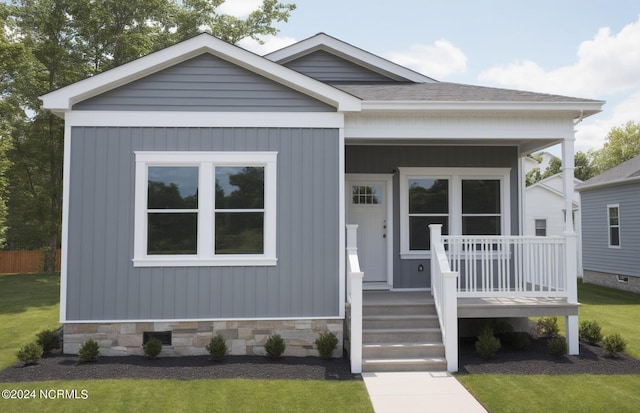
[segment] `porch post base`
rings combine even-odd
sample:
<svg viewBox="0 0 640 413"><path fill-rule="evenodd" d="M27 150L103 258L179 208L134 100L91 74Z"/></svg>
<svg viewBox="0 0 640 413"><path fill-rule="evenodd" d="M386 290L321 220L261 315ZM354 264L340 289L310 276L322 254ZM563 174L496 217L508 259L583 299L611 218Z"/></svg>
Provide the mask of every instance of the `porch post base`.
<svg viewBox="0 0 640 413"><path fill-rule="evenodd" d="M568 351L569 355L579 355L579 338L578 315L573 315L565 317L566 323L566 334L568 347Z"/></svg>

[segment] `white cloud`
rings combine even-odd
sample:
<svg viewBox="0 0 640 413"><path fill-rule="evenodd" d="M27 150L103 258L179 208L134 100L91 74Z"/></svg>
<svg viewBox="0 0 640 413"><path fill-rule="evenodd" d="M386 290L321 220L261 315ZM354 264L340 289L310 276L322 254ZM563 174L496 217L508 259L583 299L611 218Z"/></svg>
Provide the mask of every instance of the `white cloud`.
<svg viewBox="0 0 640 413"><path fill-rule="evenodd" d="M227 14L238 17L245 17L255 10L259 8L263 1L261 0L226 0L223 4L218 7L217 11L221 14Z"/></svg>
<svg viewBox="0 0 640 413"><path fill-rule="evenodd" d="M262 36L261 38L264 44L261 44L257 41L250 38L246 38L239 41L238 46L260 55L264 55L290 45L296 42L296 39L289 37L281 37L268 35L270 36Z"/></svg>
<svg viewBox="0 0 640 413"><path fill-rule="evenodd" d="M637 21L626 26L618 34L612 34L609 28L601 28L593 39L582 42L577 49L577 60L574 64L547 71L532 61L519 61L493 67L481 73L479 77L481 81L521 89L582 97L601 98L609 95L632 90L640 86L640 16Z"/></svg>
<svg viewBox="0 0 640 413"><path fill-rule="evenodd" d="M417 44L410 47L408 51L389 52L389 59L398 64L409 67L428 76L436 78L443 78L455 73L463 73L466 69L467 58L463 52L448 41L443 39L435 41L432 45Z"/></svg>
<svg viewBox="0 0 640 413"><path fill-rule="evenodd" d="M605 112L591 119L589 118L576 127L576 150L585 152L589 149L599 149L603 146L606 136L613 127L620 127L630 121L640 122L640 89L639 87L625 99L611 108L604 107Z"/></svg>

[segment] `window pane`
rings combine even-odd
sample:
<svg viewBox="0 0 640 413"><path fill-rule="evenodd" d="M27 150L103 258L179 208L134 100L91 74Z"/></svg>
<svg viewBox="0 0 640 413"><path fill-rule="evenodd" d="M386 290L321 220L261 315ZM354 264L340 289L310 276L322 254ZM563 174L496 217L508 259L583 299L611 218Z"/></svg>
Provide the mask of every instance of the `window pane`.
<svg viewBox="0 0 640 413"><path fill-rule="evenodd" d="M538 236L546 236L546 219L536 219L535 222L535 235Z"/></svg>
<svg viewBox="0 0 640 413"><path fill-rule="evenodd" d="M215 254L264 254L264 213L260 212L217 212L215 222L216 227L215 242Z"/></svg>
<svg viewBox="0 0 640 413"><path fill-rule="evenodd" d="M448 180L444 179L409 179L409 213L448 213Z"/></svg>
<svg viewBox="0 0 640 413"><path fill-rule="evenodd" d="M430 224L442 224L442 235L448 235L448 217L434 216L414 216L409 217L410 247L409 245L410 250L430 250L430 234L428 226Z"/></svg>
<svg viewBox="0 0 640 413"><path fill-rule="evenodd" d="M215 207L218 209L264 209L264 167L215 167Z"/></svg>
<svg viewBox="0 0 640 413"><path fill-rule="evenodd" d="M610 208L609 209L609 225L619 225L618 210L618 208L616 207L612 207Z"/></svg>
<svg viewBox="0 0 640 413"><path fill-rule="evenodd" d="M356 205L360 204L375 205L381 204L382 200L382 186L352 186L352 204Z"/></svg>
<svg viewBox="0 0 640 413"><path fill-rule="evenodd" d="M611 228L610 229L610 245L614 246L618 246L620 245L619 234L619 228L617 227L613 227Z"/></svg>
<svg viewBox="0 0 640 413"><path fill-rule="evenodd" d="M500 224L500 217L494 216L469 216L465 217L462 217L462 235L501 235Z"/></svg>
<svg viewBox="0 0 640 413"><path fill-rule="evenodd" d="M462 180L462 212L469 214L478 214L483 213L496 214L500 213L500 180Z"/></svg>
<svg viewBox="0 0 640 413"><path fill-rule="evenodd" d="M198 167L166 167L148 167L148 209L196 209L198 206Z"/></svg>
<svg viewBox="0 0 640 413"><path fill-rule="evenodd" d="M148 238L147 242L149 255L160 254L197 254L197 213L148 213Z"/></svg>

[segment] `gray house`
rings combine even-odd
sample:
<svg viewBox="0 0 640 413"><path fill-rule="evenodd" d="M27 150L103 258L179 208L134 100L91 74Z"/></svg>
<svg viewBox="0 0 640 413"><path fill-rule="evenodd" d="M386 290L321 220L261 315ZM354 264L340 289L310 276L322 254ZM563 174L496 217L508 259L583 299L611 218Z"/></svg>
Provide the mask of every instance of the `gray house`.
<svg viewBox="0 0 640 413"><path fill-rule="evenodd" d="M577 302L575 291L575 233L569 221L563 237L523 237L524 156L560 142L563 147L567 211L572 206L574 121L599 112L604 102L552 95L439 82L322 33L262 57L204 34L43 96L44 107L65 119L64 210L61 306L65 353L73 353L88 337L98 340L103 354L140 354L143 342L154 335L164 340L164 355L202 354L213 333L226 337L232 354L263 354L266 337L278 333L287 341L287 355L302 356L318 354L312 342L327 329L346 341L355 370L422 368L456 358L443 345L444 336L457 339L457 332L440 331L443 321L437 284L442 273L457 276L456 286L447 302L458 311L454 318L521 317L532 315L566 315L572 352L577 352ZM449 264L434 269L432 256L444 246ZM415 313L400 315L375 307L376 302L387 308L402 310L416 304ZM428 224L439 224L442 236L429 235Z"/></svg>
<svg viewBox="0 0 640 413"><path fill-rule="evenodd" d="M584 260L583 265L585 282L636 292L640 292L640 155L585 182L577 187L582 199L583 253Z"/></svg>

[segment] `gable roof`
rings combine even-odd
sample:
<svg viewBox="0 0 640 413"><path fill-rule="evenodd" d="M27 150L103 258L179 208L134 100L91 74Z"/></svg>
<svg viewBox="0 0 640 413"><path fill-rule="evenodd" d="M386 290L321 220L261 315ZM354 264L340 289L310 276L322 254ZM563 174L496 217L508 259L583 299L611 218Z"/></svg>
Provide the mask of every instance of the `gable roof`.
<svg viewBox="0 0 640 413"><path fill-rule="evenodd" d="M586 181L575 189L579 191L595 189L602 187L612 186L636 182L640 182L640 155L635 157Z"/></svg>
<svg viewBox="0 0 640 413"><path fill-rule="evenodd" d="M436 81L429 77L349 44L324 33L319 33L316 35L271 53L265 55L264 57L280 64L284 64L292 61L298 58L312 53L321 50L340 57L348 61L356 64L396 81L407 81L421 83L431 83Z"/></svg>
<svg viewBox="0 0 640 413"><path fill-rule="evenodd" d="M358 111L362 108L360 99L349 94L278 64L205 33L112 69L41 96L43 107L62 117L74 104L124 85L202 54L208 53L305 94L335 107L340 111Z"/></svg>
<svg viewBox="0 0 640 413"><path fill-rule="evenodd" d="M564 193L558 188L562 188L563 184L563 177L562 172L551 176L541 180L525 188L525 191L531 191L537 188L547 191L564 200ZM574 205L578 206L577 194L574 193L573 200ZM578 185L584 182L574 177L574 185Z"/></svg>

